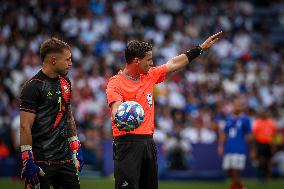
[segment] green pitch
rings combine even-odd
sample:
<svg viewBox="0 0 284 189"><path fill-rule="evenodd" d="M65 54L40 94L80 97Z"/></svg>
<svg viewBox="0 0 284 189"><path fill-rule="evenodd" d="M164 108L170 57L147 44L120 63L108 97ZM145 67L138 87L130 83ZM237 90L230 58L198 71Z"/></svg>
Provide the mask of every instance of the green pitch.
<svg viewBox="0 0 284 189"><path fill-rule="evenodd" d="M229 187L229 181L220 182L199 181L160 181L159 184L159 189L228 189ZM81 179L81 188L84 189L114 189L114 180L112 179ZM283 189L284 187L284 178L276 180L272 180L267 183L262 183L258 181L253 179L244 181L246 188L251 189ZM3 189L22 189L25 187L21 183L13 181L9 178L0 178L0 188Z"/></svg>

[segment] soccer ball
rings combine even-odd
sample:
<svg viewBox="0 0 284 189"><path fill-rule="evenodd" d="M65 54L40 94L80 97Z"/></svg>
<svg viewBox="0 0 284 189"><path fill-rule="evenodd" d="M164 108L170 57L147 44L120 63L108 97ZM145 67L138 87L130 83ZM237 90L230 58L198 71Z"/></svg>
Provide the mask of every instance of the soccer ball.
<svg viewBox="0 0 284 189"><path fill-rule="evenodd" d="M120 104L120 105L115 116L115 123L117 126L119 130L127 131L131 131L135 129L141 125L144 119L144 111L141 105L138 103L134 101L127 101Z"/></svg>

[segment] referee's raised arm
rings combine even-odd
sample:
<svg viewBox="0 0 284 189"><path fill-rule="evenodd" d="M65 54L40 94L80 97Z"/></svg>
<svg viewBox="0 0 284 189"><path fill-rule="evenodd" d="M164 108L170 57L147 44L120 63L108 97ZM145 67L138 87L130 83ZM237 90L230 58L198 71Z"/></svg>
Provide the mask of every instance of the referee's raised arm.
<svg viewBox="0 0 284 189"><path fill-rule="evenodd" d="M202 44L191 49L184 53L172 58L166 63L167 69L167 73L170 73L181 69L186 66L186 65L205 51L207 50L214 44L219 40L222 34L222 31L211 36L205 40Z"/></svg>

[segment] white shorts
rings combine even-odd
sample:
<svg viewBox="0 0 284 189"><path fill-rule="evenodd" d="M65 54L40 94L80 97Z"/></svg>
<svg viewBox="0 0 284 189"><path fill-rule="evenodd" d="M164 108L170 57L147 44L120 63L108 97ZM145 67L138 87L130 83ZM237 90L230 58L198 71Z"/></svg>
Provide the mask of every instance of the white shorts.
<svg viewBox="0 0 284 189"><path fill-rule="evenodd" d="M225 154L223 158L223 168L224 170L233 169L243 170L245 168L246 160L246 155L242 154L234 153L227 153L229 154Z"/></svg>

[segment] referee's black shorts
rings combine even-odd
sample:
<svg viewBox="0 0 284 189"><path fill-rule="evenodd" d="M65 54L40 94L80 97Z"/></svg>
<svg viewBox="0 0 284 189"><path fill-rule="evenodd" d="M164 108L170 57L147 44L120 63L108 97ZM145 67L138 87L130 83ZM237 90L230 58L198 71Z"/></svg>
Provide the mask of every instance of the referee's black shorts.
<svg viewBox="0 0 284 189"><path fill-rule="evenodd" d="M119 137L114 138L113 143L114 174L115 180L115 189L158 189L157 163L157 150L152 135L124 135Z"/></svg>
<svg viewBox="0 0 284 189"><path fill-rule="evenodd" d="M269 144L265 144L257 142L257 156L259 157L263 157L267 159L270 159L271 158L273 154L272 152L271 145Z"/></svg>

